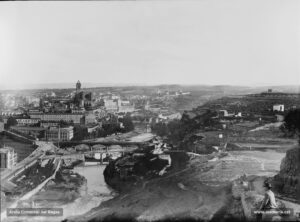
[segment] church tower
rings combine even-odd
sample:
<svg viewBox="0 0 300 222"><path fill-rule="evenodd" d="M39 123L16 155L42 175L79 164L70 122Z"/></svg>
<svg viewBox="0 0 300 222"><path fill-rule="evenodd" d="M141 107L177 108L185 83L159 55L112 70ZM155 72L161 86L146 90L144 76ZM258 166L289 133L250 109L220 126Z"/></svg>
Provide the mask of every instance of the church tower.
<svg viewBox="0 0 300 222"><path fill-rule="evenodd" d="M76 92L78 92L81 88L81 84L79 80L78 81L76 84Z"/></svg>

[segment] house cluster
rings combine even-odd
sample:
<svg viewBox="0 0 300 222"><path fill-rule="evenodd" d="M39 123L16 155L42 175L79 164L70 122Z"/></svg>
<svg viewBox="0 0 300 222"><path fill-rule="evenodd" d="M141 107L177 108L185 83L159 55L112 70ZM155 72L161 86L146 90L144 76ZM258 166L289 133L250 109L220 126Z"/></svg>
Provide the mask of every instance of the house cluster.
<svg viewBox="0 0 300 222"><path fill-rule="evenodd" d="M242 117L242 112L234 112L230 113L226 110L219 110L219 116L220 118L225 117L223 118L230 117L237 118Z"/></svg>
<svg viewBox="0 0 300 222"><path fill-rule="evenodd" d="M183 115L179 112L164 112L166 113L161 113L159 114L157 119L159 120L157 121L163 122L167 122L173 120L177 120L175 119L180 120L182 116Z"/></svg>
<svg viewBox="0 0 300 222"><path fill-rule="evenodd" d="M157 95L157 96L166 98L167 96L167 98L170 97L175 97L187 95L190 95L190 92L184 92L181 90L167 90L161 91L163 90L158 89L156 93Z"/></svg>
<svg viewBox="0 0 300 222"><path fill-rule="evenodd" d="M42 94L41 98L37 100L35 97L29 98L23 98L15 95L13 102L9 102L3 106L7 109L1 109L0 112L2 121L0 121L0 129L6 125L10 117L14 118L16 122L11 126L9 126L10 130L35 138L52 141L61 140L71 140L74 136L74 126L78 125L85 126L89 134L102 127L102 123L108 124L113 118L110 116L123 117L126 113L131 113L135 111L134 103L117 95L109 93L100 95L99 98L94 98L95 93L83 91L79 80L76 84L75 90L71 93L57 96L54 92L46 95ZM9 95L5 97L5 101L13 95ZM102 103L98 103L101 99Z"/></svg>
<svg viewBox="0 0 300 222"><path fill-rule="evenodd" d="M56 90L55 92L47 90L38 90L34 92L26 92L23 96L21 93L17 94L9 93L0 95L0 129L1 131L1 122L13 131L35 138L49 140L69 140L76 137L76 125L84 126L88 128L88 133L96 132L93 136L100 134L98 129L108 129L107 124L116 124L114 119L121 119L129 114L135 123L139 122L143 122L148 124L145 129L148 132L152 131L149 124L156 122L166 122L177 119L181 119L182 114L171 108L169 103L176 97L189 95L190 93L176 90L159 92L149 95L132 95L134 94L115 91L97 91L93 89L89 90L83 89L80 81L77 81L73 90ZM17 123L6 123L10 117L14 118ZM117 122L122 129L122 121Z"/></svg>
<svg viewBox="0 0 300 222"><path fill-rule="evenodd" d="M271 115L270 113L257 115L259 114L254 115L254 117L258 117L261 121L262 117L272 120L282 121L284 117L284 113L285 109L284 108L284 104L274 104L271 109L273 113L275 113L275 115L273 114ZM243 113L239 111L235 112L230 112L227 110L223 109L218 111L218 116L216 117L222 120L241 120L250 115L250 113L245 112Z"/></svg>
<svg viewBox="0 0 300 222"><path fill-rule="evenodd" d="M121 100L120 98L116 98L114 99L105 99L104 102L104 106L107 111L111 113L130 113L135 111L135 105L133 104L128 100Z"/></svg>

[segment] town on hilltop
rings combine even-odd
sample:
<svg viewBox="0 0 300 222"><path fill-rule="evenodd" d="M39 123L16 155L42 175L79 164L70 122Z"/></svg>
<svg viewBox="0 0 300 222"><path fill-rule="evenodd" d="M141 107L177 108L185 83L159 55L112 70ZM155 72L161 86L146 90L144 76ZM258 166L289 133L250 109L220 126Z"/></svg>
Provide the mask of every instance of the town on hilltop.
<svg viewBox="0 0 300 222"><path fill-rule="evenodd" d="M115 214L116 218L125 216L134 219L153 220L155 215L160 215L160 219L176 214L180 218L186 218L206 220L223 218L241 220L252 220L256 216L251 212L263 198L262 187L265 180L271 181L280 207L300 210L298 178L299 173L298 160L297 116L299 112L300 104L299 93L278 89L219 86L182 86L178 85L109 87L83 88L79 80L74 88L62 89L47 89L15 91L11 90L2 91L0 96L1 168L1 217L8 218L5 209L15 206L22 207L38 207L59 206L67 213L61 215L60 220L83 221L88 214L90 220L108 219ZM67 211L68 206L80 201L85 201L93 192L98 191L97 202L107 205L87 205L76 213ZM162 209L170 207L170 196L179 205L168 212ZM296 215L276 215L282 219L294 220ZM160 193L165 193L159 204L155 198ZM88 181L97 180L97 189ZM104 202L103 195L112 199L108 202ZM100 213L104 206L109 207L107 211ZM117 191L119 195L112 193L110 189ZM153 210L157 203L161 208ZM154 211L149 214L145 213L150 209ZM219 205L214 205L214 197ZM83 187L87 193L82 193ZM181 204L182 198L186 204ZM140 200L142 205L135 201Z"/></svg>

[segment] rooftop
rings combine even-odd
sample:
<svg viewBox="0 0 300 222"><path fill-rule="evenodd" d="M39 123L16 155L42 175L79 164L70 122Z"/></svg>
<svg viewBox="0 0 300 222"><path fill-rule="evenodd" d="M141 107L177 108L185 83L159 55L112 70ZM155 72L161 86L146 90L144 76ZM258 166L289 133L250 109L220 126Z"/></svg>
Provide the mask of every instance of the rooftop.
<svg viewBox="0 0 300 222"><path fill-rule="evenodd" d="M37 115L35 114L39 115L43 114L44 115L78 115L82 116L84 114L80 113L30 113L30 115Z"/></svg>
<svg viewBox="0 0 300 222"><path fill-rule="evenodd" d="M71 126L67 127L61 128L54 127L50 127L49 131L50 130L51 131L60 131L58 130L63 131L71 130L74 128Z"/></svg>
<svg viewBox="0 0 300 222"><path fill-rule="evenodd" d="M37 131L41 130L45 130L45 128L43 127L33 127L19 126L11 126L12 129L25 130Z"/></svg>

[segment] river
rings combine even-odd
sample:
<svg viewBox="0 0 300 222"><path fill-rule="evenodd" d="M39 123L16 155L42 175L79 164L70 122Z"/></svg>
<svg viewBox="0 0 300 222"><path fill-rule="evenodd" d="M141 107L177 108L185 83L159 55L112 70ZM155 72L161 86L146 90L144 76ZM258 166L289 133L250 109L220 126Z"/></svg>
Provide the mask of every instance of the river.
<svg viewBox="0 0 300 222"><path fill-rule="evenodd" d="M106 166L100 165L96 165L94 166L78 166L74 168L74 172L75 172L83 176L87 179L87 186L81 190L81 197L77 199L72 203L62 206L64 210L64 218L68 217L83 214L87 212L91 209L97 206L102 202L111 198L114 196L113 190L109 188L104 179L103 172Z"/></svg>
<svg viewBox="0 0 300 222"><path fill-rule="evenodd" d="M228 156L214 162L209 162L208 164L215 164L214 168L207 172L199 173L202 182L209 184L213 184L220 181L231 180L245 173L249 175L259 175L272 176L278 172L281 160L285 155L285 153L281 153L271 150L266 150L264 151L231 151ZM63 219L81 215L100 205L104 201L113 198L115 195L114 191L107 186L104 179L103 172L105 168L103 165L87 166L80 165L75 167L73 171L85 177L87 180L86 186L82 186L80 193L82 195L73 202L63 205L57 206L55 207L63 208L63 217L27 217L9 218L9 221L28 221L32 222L35 221L62 221ZM31 145L29 145L14 141L6 137L5 140L17 144L16 152L20 152L21 148L25 146L28 153Z"/></svg>
<svg viewBox="0 0 300 222"><path fill-rule="evenodd" d="M87 184L81 188L80 197L73 202L63 205L54 206L57 208L63 208L63 216L55 217L41 217L37 216L33 217L9 217L4 221L24 221L31 222L36 221L57 222L74 216L83 214L87 212L93 208L99 206L101 202L112 198L116 195L113 190L108 187L105 182L103 174L105 167L104 165L96 165L94 166L79 166L75 167L73 171L83 176L87 179Z"/></svg>

